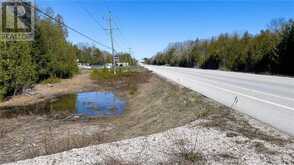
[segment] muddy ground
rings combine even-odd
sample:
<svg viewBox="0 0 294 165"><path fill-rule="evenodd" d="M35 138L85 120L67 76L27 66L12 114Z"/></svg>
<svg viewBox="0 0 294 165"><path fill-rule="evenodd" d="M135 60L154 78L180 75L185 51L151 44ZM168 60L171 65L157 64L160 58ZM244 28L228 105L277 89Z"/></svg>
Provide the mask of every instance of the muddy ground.
<svg viewBox="0 0 294 165"><path fill-rule="evenodd" d="M47 155L75 148L127 139L157 133L188 124L196 120L203 120L207 121L200 124L200 127L208 129L215 129L226 134L227 137L243 137L252 143L258 141L255 146L256 150L270 155L274 154L264 146L263 142L268 143L282 147L294 144L292 138L257 121L245 115L240 114L234 111L192 91L166 81L151 73L143 69L136 79L137 86L136 89L131 91L123 85L115 86L116 94L127 101L127 107L124 114L118 117L89 119L73 119L69 120L59 119L46 115L18 115L17 117L0 119L0 163L10 162L35 157L41 155ZM82 78L79 84L83 84L83 79L91 83L85 83L100 90L114 90L111 86L91 81ZM293 163L293 159L286 163Z"/></svg>
<svg viewBox="0 0 294 165"><path fill-rule="evenodd" d="M70 79L63 79L60 83L50 84L38 84L33 87L29 92L25 92L24 94L19 95L8 98L4 102L0 102L0 109L3 109L7 107L16 106L24 106L33 104L48 100L49 99L71 93L86 91L97 90L99 89L99 85L98 85L92 80L91 80L89 75L91 71L85 70L84 70L79 74Z"/></svg>

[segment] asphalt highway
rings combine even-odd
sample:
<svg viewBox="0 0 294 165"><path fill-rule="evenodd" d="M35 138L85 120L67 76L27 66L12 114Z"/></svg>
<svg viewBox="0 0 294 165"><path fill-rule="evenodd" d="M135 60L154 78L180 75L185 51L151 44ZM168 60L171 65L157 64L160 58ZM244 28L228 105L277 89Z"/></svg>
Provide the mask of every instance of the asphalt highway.
<svg viewBox="0 0 294 165"><path fill-rule="evenodd" d="M191 68L185 68L164 66L144 65L142 63L142 66L165 78L175 82L181 85L198 92L206 96L234 109L251 116L272 126L290 134L294 136L294 78L276 76L260 75L245 73L220 71L216 70L206 70Z"/></svg>

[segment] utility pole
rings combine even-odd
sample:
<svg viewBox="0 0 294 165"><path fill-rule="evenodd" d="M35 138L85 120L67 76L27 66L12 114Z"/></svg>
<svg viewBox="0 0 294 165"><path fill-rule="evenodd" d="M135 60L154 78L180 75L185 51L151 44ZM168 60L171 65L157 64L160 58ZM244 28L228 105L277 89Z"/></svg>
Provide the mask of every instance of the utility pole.
<svg viewBox="0 0 294 165"><path fill-rule="evenodd" d="M114 74L116 74L116 60L117 60L115 56L115 51L114 47L113 34L112 22L112 18L111 11L109 11L109 21L108 19L109 23L109 29L106 30L109 30L111 44L112 52L112 60L113 60L112 62L113 66Z"/></svg>
<svg viewBox="0 0 294 165"><path fill-rule="evenodd" d="M129 50L129 55L132 57L132 48L128 48ZM128 65L133 65L134 62L132 58L130 60L129 58L129 62L132 62Z"/></svg>

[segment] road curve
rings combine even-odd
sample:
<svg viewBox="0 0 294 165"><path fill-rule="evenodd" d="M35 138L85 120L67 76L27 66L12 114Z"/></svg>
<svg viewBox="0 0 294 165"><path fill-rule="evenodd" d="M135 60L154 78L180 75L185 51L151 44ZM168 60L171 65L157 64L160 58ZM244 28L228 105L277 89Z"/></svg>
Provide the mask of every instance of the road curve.
<svg viewBox="0 0 294 165"><path fill-rule="evenodd" d="M251 116L259 120L269 124L276 128L288 133L294 136L294 78L274 76L250 74L246 73L229 72L214 70L206 70L191 68L186 68L162 66L146 65L141 65L159 75L175 82L200 93L221 103L234 109Z"/></svg>

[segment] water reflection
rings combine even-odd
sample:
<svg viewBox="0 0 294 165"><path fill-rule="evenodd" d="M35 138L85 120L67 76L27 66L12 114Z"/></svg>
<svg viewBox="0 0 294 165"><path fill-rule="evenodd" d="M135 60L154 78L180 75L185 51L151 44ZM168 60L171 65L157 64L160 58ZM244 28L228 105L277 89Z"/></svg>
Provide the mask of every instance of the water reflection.
<svg viewBox="0 0 294 165"><path fill-rule="evenodd" d="M112 93L106 92L89 92L87 93L81 93L77 95L76 108L76 113L79 114L87 116L114 116L122 114L125 107L125 102L120 99L117 97Z"/></svg>
<svg viewBox="0 0 294 165"><path fill-rule="evenodd" d="M29 106L13 107L5 110L1 110L0 117L10 118L19 116L20 115L45 115L63 118L64 117L72 114L81 116L102 117L109 117L114 116L121 115L125 109L126 103L118 97L112 92L86 92L84 93L80 93L63 96L49 101Z"/></svg>

